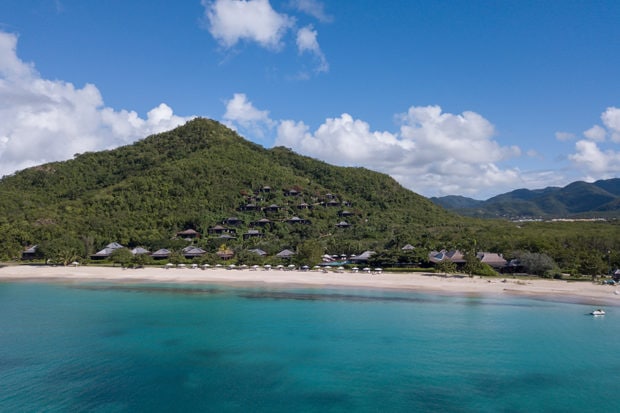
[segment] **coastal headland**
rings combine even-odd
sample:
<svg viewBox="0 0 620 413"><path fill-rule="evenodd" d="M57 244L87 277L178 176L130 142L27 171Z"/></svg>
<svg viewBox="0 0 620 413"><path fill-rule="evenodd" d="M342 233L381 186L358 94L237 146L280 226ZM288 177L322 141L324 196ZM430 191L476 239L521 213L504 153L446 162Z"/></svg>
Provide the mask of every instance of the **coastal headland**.
<svg viewBox="0 0 620 413"><path fill-rule="evenodd" d="M211 268L207 269L151 267L136 269L125 269L118 267L76 266L45 266L9 265L0 268L0 281L61 282L170 283L194 283L282 288L287 287L322 288L351 288L413 291L453 295L502 297L518 295L553 301L572 302L596 306L611 305L620 307L620 291L617 287L589 282L578 282L532 278L487 278L445 275L425 273L365 273L283 270Z"/></svg>

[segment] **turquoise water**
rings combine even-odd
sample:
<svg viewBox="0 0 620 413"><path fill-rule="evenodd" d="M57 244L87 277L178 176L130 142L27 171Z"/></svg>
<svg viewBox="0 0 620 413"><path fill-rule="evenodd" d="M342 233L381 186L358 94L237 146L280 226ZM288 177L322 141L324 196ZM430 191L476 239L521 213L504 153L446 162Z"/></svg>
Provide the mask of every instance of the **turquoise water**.
<svg viewBox="0 0 620 413"><path fill-rule="evenodd" d="M620 396L616 390L620 377L620 357L616 346L620 341L620 308L608 308L606 317L586 316L592 307L519 298L490 299L357 290L266 290L211 286L171 285L0 283L0 411L5 412L160 412L179 411L324 412L430 412L608 412L620 410Z"/></svg>

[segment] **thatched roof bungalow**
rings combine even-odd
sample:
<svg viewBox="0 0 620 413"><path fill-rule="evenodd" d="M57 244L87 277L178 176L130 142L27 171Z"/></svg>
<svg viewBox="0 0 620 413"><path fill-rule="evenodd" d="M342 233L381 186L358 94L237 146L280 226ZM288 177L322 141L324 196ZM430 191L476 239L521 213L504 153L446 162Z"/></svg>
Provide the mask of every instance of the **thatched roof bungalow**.
<svg viewBox="0 0 620 413"><path fill-rule="evenodd" d="M193 229L187 229L176 233L176 236L185 239L193 239L200 238L200 233Z"/></svg>
<svg viewBox="0 0 620 413"><path fill-rule="evenodd" d="M166 259L170 257L171 253L168 249L162 248L152 253L151 256L154 259Z"/></svg>
<svg viewBox="0 0 620 413"><path fill-rule="evenodd" d="M295 254L296 253L292 251L287 249L285 249L280 252L276 254L276 257L283 259L288 259L292 258Z"/></svg>
<svg viewBox="0 0 620 413"><path fill-rule="evenodd" d="M185 247L182 251L183 256L188 259L199 257L200 257L206 253L206 251L201 248L193 246L187 246L189 247Z"/></svg>
<svg viewBox="0 0 620 413"><path fill-rule="evenodd" d="M243 239L247 239L255 237L262 237L265 235L259 231L254 229L250 229L245 233L243 235Z"/></svg>

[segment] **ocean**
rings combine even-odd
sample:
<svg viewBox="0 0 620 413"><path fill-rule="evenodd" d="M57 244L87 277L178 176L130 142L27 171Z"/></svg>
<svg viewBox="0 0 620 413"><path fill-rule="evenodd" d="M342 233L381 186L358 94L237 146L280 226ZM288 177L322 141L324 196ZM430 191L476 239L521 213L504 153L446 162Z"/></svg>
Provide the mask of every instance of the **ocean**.
<svg viewBox="0 0 620 413"><path fill-rule="evenodd" d="M591 306L514 297L501 298L449 296L404 292L345 289L265 289L208 285L0 282L0 412L525 412L619 412L620 400L616 387L620 378L620 359L616 346L620 341L620 308L608 307L606 317L590 317Z"/></svg>

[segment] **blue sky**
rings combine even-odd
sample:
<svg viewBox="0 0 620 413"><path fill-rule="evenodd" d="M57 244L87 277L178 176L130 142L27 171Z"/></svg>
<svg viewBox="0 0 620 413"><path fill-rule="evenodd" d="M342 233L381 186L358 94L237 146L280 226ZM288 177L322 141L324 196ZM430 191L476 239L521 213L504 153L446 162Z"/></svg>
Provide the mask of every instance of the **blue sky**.
<svg viewBox="0 0 620 413"><path fill-rule="evenodd" d="M560 186L576 180L607 179L620 174L620 1L430 1L208 0L160 1L4 0L0 4L0 176L46 162L73 158L73 154L116 147L177 126L196 116L213 118L237 130L241 135L264 146L284 145L300 153L343 166L361 166L390 174L404 186L428 197L455 194L482 199L517 188Z"/></svg>

